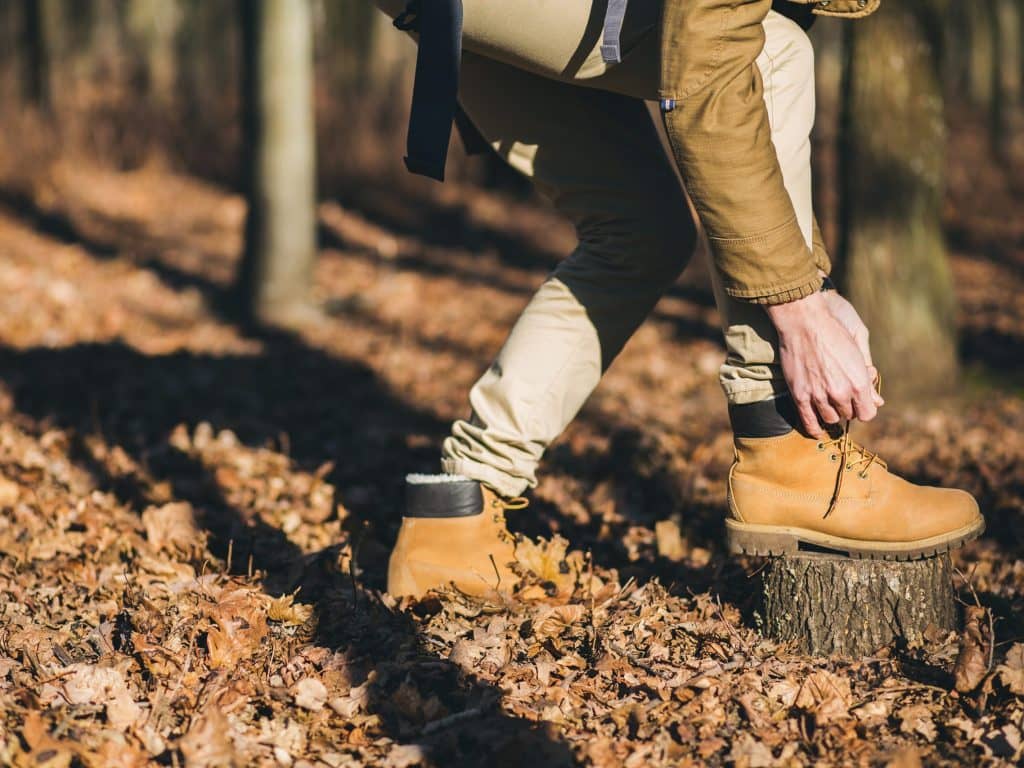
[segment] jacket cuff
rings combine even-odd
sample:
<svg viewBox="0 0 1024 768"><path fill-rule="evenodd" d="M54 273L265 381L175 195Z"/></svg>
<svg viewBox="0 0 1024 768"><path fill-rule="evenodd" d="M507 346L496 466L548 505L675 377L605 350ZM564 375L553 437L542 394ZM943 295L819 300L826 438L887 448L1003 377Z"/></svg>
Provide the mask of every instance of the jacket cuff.
<svg viewBox="0 0 1024 768"><path fill-rule="evenodd" d="M755 236L740 238L709 237L713 260L721 277L722 287L727 296L750 303L769 304L785 303L811 294L820 289L822 282L817 261L807 243L794 216L784 224Z"/></svg>
<svg viewBox="0 0 1024 768"><path fill-rule="evenodd" d="M738 289L724 289L727 294L733 298L749 303L765 305L773 305L787 303L809 296L821 290L823 279L815 270L814 276L800 283L774 288L772 293L762 293L763 289L753 293Z"/></svg>

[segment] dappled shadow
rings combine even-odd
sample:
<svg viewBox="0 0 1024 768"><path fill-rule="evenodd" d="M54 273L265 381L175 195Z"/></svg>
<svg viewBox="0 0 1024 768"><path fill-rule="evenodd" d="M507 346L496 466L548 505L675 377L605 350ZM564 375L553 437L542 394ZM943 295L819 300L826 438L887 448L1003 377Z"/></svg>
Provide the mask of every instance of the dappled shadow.
<svg viewBox="0 0 1024 768"><path fill-rule="evenodd" d="M428 745L439 764L471 764L483 754L506 760L510 754L548 755L548 765L573 765L569 749L534 724L504 714L496 707L500 692L470 676L421 645L410 617L385 609L364 586L383 586L384 554L400 509L401 482L395 467L425 468L436 463L435 451L408 447L405 436L414 432L440 437L442 423L393 399L379 380L363 366L330 358L282 335L264 337L265 351L258 355L200 355L187 353L150 357L120 343L84 344L64 348L0 349L0 374L18 411L44 423L73 431L73 458L96 476L98 484L139 509L151 501L146 488L128 476L111 474L82 441L82 435L100 435L129 454L159 482L169 483L174 497L192 502L212 536L210 549L224 559L231 543L235 572L245 572L250 564L264 573L266 589L277 595L301 587L304 600L314 603L321 617L319 642L347 650L376 672L370 703L390 727L392 738ZM167 439L176 424L194 425L202 421L233 430L245 445L275 444L287 432L292 459L308 468L333 458L337 464L329 479L338 489L372 487L372 494L353 494L349 507L359 536L376 540L357 583L338 568L335 547L305 555L277 528L227 502L216 479L202 463L173 447ZM436 694L451 711L480 711L469 721L424 734L393 711L389 696L402 682L420 687L425 697Z"/></svg>
<svg viewBox="0 0 1024 768"><path fill-rule="evenodd" d="M438 445L446 427L437 417L403 403L373 371L361 363L339 359L309 345L291 333L248 327L243 330L262 347L257 354L204 354L185 351L151 356L120 342L86 343L64 347L0 348L0 374L16 412L71 433L70 457L94 476L98 486L139 511L152 502L152 485L165 484L172 498L190 502L210 535L210 551L231 563L233 573L259 570L268 593L281 594L299 589L320 615L317 642L344 650L374 675L368 702L395 741L423 745L437 765L477 765L482 758L499 765L575 765L570 747L543 726L504 713L498 705L501 692L441 657L422 642L411 616L384 607L375 592L384 586L386 555L400 519L403 472L436 470ZM172 444L170 435L180 423L192 428L202 422L233 431L245 446L273 446L309 472L331 460L335 464L326 479L346 502L345 525L361 556L351 571L339 568L339 545L306 554L278 528L230 502L212 469ZM173 289L198 289L208 307L229 322L235 322L229 289L168 263L155 252L132 259ZM437 697L449 712L468 715L438 725L414 720L394 702L392 694L403 684ZM37 228L65 242L83 244L95 259L112 259L118 254L115 242L77 240L75 227L63 217L23 210ZM91 436L123 450L147 475L145 481L131 473L113 472L89 446Z"/></svg>

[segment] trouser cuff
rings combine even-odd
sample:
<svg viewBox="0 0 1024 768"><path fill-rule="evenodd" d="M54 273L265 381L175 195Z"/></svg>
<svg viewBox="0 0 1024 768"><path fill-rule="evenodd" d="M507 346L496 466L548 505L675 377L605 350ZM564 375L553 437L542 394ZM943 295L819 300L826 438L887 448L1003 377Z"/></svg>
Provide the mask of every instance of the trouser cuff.
<svg viewBox="0 0 1024 768"><path fill-rule="evenodd" d="M519 496L530 486L527 480L511 476L488 465L462 458L444 457L441 462L443 471L448 474L460 475L488 486L502 497L511 498Z"/></svg>
<svg viewBox="0 0 1024 768"><path fill-rule="evenodd" d="M758 403L778 397L788 396L788 388L783 378L775 379L770 378L760 379L723 379L720 382L727 401L730 406Z"/></svg>

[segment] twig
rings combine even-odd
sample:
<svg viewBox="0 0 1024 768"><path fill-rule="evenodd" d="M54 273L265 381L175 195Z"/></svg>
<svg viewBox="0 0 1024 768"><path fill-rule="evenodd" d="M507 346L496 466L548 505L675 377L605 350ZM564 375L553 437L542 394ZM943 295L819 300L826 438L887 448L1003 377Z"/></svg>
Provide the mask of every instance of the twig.
<svg viewBox="0 0 1024 768"><path fill-rule="evenodd" d="M483 708L479 707L474 707L469 709L458 712L437 720L432 721L426 724L422 731L423 735L428 735L435 732L449 727L455 724L481 716L484 712Z"/></svg>
<svg viewBox="0 0 1024 768"><path fill-rule="evenodd" d="M698 673L692 676L683 682L680 686L690 686L699 679L711 676L719 673L733 671L742 667L746 664L746 659L741 660L736 660L724 663L719 662L713 667Z"/></svg>
<svg viewBox="0 0 1024 768"><path fill-rule="evenodd" d="M668 671L660 671L652 665L645 662L615 643L609 642L607 647L622 658L626 660L631 664L636 667L659 679L670 679L674 674L674 672Z"/></svg>
<svg viewBox="0 0 1024 768"><path fill-rule="evenodd" d="M497 578L497 582L494 590L500 590L501 581L502 579L501 574L498 568L493 554L489 553L489 558Z"/></svg>
<svg viewBox="0 0 1024 768"><path fill-rule="evenodd" d="M598 637L594 614L593 578L593 554L591 550L587 550L587 557L588 572L587 581L587 590L588 622L590 631L591 645L591 659L597 654L598 644Z"/></svg>
<svg viewBox="0 0 1024 768"><path fill-rule="evenodd" d="M751 573L747 577L748 579L752 579L763 571L767 568L771 561L767 559L763 563Z"/></svg>
<svg viewBox="0 0 1024 768"><path fill-rule="evenodd" d="M51 683L78 670L72 668L68 668L54 674L50 677L37 682L36 685L40 687Z"/></svg>
<svg viewBox="0 0 1024 768"><path fill-rule="evenodd" d="M1015 636L1017 637L1012 637L994 644L994 645L998 646L1002 646L1020 642L1024 640L1024 636Z"/></svg>
<svg viewBox="0 0 1024 768"><path fill-rule="evenodd" d="M715 603L720 621L724 624L734 639L745 652L748 655L750 655L749 643L745 642L739 635L731 624L725 618L720 596L715 595Z"/></svg>

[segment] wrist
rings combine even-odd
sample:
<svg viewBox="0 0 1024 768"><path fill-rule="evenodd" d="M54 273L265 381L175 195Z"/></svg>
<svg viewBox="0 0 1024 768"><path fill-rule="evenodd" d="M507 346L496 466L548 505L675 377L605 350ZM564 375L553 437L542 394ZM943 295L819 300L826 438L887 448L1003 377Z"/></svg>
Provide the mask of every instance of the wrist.
<svg viewBox="0 0 1024 768"><path fill-rule="evenodd" d="M820 291L799 299L781 304L766 306L766 312L780 334L784 335L787 331L799 327L806 327L808 323L817 322L822 315L828 313L825 297Z"/></svg>

